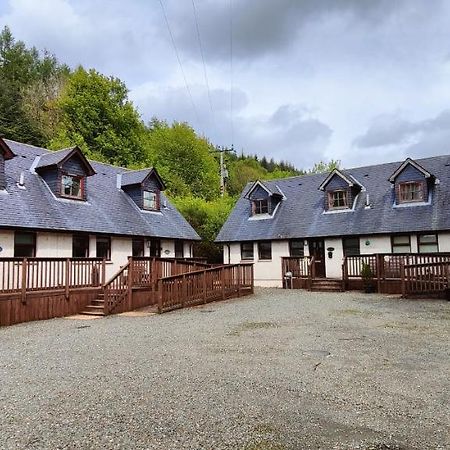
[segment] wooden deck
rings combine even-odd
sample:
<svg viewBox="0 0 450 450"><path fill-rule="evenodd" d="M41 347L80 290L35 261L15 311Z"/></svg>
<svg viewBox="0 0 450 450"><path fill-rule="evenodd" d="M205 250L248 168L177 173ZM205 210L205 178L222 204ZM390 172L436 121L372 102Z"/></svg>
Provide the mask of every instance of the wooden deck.
<svg viewBox="0 0 450 450"><path fill-rule="evenodd" d="M360 274L364 265L369 267L373 276L370 282L374 291L387 294L401 294L405 297L424 295L434 295L444 297L448 294L450 287L450 253L432 253L392 254L383 253L379 254L373 254L344 257L342 265L342 290L363 290L366 286ZM314 272L314 257L295 258L286 256L282 261L283 284L285 288L302 289L312 290L317 284Z"/></svg>
<svg viewBox="0 0 450 450"><path fill-rule="evenodd" d="M136 258L130 257L126 265L109 280L105 282L105 260L93 258L68 259L60 258L0 258L0 326L77 314L106 315L120 313L154 305L160 313L174 309L253 293L253 266L249 264L242 264L212 267L204 262L194 260L155 258Z"/></svg>

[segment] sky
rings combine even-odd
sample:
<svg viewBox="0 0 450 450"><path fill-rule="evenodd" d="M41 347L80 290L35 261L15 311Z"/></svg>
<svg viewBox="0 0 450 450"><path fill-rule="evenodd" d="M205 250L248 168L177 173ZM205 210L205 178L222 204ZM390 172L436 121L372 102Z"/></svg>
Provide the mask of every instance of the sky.
<svg viewBox="0 0 450 450"><path fill-rule="evenodd" d="M339 160L344 168L450 153L450 1L440 0L96 0L0 0L0 26L8 25L16 38L55 54L60 61L75 67L79 64L122 79L130 90L130 97L146 122L154 116L170 121L186 121L217 145L235 148L239 152L290 161L299 168L310 168L317 161Z"/></svg>

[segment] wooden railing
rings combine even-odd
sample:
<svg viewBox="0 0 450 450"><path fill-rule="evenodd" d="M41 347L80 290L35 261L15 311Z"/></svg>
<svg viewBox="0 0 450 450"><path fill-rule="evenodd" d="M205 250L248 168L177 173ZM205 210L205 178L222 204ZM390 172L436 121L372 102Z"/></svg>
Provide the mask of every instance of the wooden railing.
<svg viewBox="0 0 450 450"><path fill-rule="evenodd" d="M308 278L310 269L309 266L311 258L312 257L307 256L303 257L282 257L282 275L284 276L288 273L292 273L292 277L301 278Z"/></svg>
<svg viewBox="0 0 450 450"><path fill-rule="evenodd" d="M101 286L104 282L105 270L105 263L103 259L99 258L0 258L0 293L12 293L21 292L24 297L27 292L45 290L65 290L67 294L70 288L96 287Z"/></svg>
<svg viewBox="0 0 450 450"><path fill-rule="evenodd" d="M105 315L111 314L128 296L132 295L132 289L133 285L129 280L133 278L131 261L121 268L103 287L104 303L104 311Z"/></svg>
<svg viewBox="0 0 450 450"><path fill-rule="evenodd" d="M402 291L403 296L426 294L442 293L450 288L450 261L442 262L434 262L414 264L406 264L401 267Z"/></svg>
<svg viewBox="0 0 450 450"><path fill-rule="evenodd" d="M201 304L237 296L245 295L253 293L253 264L235 264L233 265L227 265L161 278L158 282L158 312L164 312L179 308Z"/></svg>

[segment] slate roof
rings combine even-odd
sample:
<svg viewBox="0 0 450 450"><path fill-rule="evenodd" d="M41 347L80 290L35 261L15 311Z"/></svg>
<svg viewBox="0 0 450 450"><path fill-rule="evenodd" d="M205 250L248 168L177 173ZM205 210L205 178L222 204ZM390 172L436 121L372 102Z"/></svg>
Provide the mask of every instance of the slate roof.
<svg viewBox="0 0 450 450"><path fill-rule="evenodd" d="M56 198L39 175L29 171L37 156L60 158L62 152L50 152L45 149L5 139L6 143L17 156L5 163L7 186L6 193L0 191L0 228L22 228L40 230L74 231L115 235L143 236L192 240L200 240L199 236L183 217L169 201L165 195L161 192L161 205L167 204L161 208L161 212L149 212L140 210L126 193L117 187L117 175L130 172L126 169L92 161L89 161L96 173L87 179L87 202ZM17 184L23 171L25 189L21 189Z"/></svg>
<svg viewBox="0 0 450 450"><path fill-rule="evenodd" d="M122 173L121 185L124 186L138 184L142 183L145 179L150 173L152 169L150 168L146 168L148 169L136 170Z"/></svg>
<svg viewBox="0 0 450 450"><path fill-rule="evenodd" d="M261 220L249 220L251 213L250 201L244 198L253 183L247 185L231 214L216 238L216 242L246 241L335 236L368 235L372 234L450 230L450 155L415 160L440 181L432 187L432 199L429 205L420 204L394 207L394 188L389 178L404 161L345 170L342 172L358 181L366 189L359 194L353 211L324 213L324 193L318 189L328 174L307 175L263 182L273 191L277 186L286 197L281 203L273 218ZM366 194L369 194L371 209L365 209Z"/></svg>

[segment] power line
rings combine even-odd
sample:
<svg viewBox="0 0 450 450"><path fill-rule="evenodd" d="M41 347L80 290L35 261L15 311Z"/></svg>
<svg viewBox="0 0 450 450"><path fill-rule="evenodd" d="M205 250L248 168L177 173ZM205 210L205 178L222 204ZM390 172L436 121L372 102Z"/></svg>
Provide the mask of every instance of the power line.
<svg viewBox="0 0 450 450"><path fill-rule="evenodd" d="M212 101L210 89L205 60L203 48L200 31L197 11L196 6L194 0L192 0L192 4L194 16L196 27L197 35L199 46L203 67L203 71L207 90L209 104L212 116L213 125L215 126L215 116Z"/></svg>
<svg viewBox="0 0 450 450"><path fill-rule="evenodd" d="M230 110L231 132L231 148L234 149L234 118L233 113L234 115L233 106L233 87L234 82L233 77L233 0L230 0L230 46Z"/></svg>
<svg viewBox="0 0 450 450"><path fill-rule="evenodd" d="M164 17L165 21L177 59L180 68L185 84L193 109L195 115L198 123L200 126L200 120L198 112L194 102L189 84L182 64L176 44L170 25L168 19L164 5L162 0L159 0Z"/></svg>

